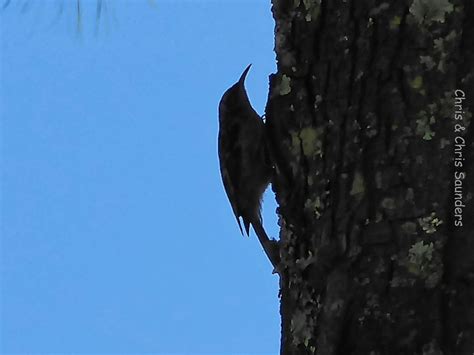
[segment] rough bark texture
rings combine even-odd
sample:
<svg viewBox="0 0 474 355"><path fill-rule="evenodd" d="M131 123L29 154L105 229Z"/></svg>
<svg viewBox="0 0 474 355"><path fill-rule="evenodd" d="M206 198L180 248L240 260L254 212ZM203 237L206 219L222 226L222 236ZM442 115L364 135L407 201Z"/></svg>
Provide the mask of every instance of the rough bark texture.
<svg viewBox="0 0 474 355"><path fill-rule="evenodd" d="M273 0L273 13L276 23L275 38L278 72L270 77L270 92L266 110L267 130L276 171L273 187L279 204L281 235L281 275L282 354L474 354L474 348L474 171L473 167L474 137L468 126L474 107L473 73L474 53L474 6L471 0L404 0L390 1L360 0ZM464 91L466 98L455 100L457 88ZM462 201L461 213L455 213L455 200ZM462 105L460 118L455 116L456 103Z"/></svg>

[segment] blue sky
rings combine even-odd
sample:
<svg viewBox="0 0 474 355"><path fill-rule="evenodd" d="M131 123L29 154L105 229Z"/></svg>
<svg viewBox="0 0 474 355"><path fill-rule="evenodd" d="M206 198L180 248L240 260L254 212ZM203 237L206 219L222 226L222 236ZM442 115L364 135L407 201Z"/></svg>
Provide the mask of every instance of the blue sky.
<svg viewBox="0 0 474 355"><path fill-rule="evenodd" d="M248 63L254 63L246 84L255 109L262 114L268 93L268 77L275 69L270 1L155 1L155 7L145 0L111 1L95 35L95 1L83 1L83 33L77 34L73 1L66 1L62 15L56 19L58 1L33 1L23 13L18 1L1 12L1 90L0 94L1 136L1 327L0 348L3 353L261 353L278 353L280 328L278 304L278 281L253 234L249 240L240 235L220 180L216 150L218 100L224 91L235 82ZM264 216L269 235L277 235L274 196L267 191Z"/></svg>

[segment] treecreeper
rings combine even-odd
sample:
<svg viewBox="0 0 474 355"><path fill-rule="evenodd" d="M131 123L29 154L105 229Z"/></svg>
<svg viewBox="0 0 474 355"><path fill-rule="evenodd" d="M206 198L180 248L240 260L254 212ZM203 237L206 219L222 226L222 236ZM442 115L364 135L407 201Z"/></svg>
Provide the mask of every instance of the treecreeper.
<svg viewBox="0 0 474 355"><path fill-rule="evenodd" d="M261 203L263 194L271 181L273 173L273 166L269 154L264 122L251 105L245 87L245 79L251 67L251 63L243 72L239 80L224 93L219 104L219 119L218 152L221 176L225 190L241 232L243 234L241 219L247 236L250 232L250 224L254 230L266 254L276 270L279 262L279 249L277 241L270 239L266 233L262 223L261 210Z"/></svg>

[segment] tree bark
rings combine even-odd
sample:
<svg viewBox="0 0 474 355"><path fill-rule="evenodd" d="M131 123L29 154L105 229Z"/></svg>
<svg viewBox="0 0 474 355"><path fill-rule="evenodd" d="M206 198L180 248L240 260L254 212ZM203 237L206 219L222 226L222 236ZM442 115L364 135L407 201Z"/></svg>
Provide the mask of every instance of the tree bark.
<svg viewBox="0 0 474 355"><path fill-rule="evenodd" d="M474 21L474 3L470 0L402 0L386 2L371 0L272 0L275 23L275 38L278 72L270 77L270 89L266 112L266 126L272 156L276 169L273 186L279 204L281 257L280 274L282 330L281 354L470 354L474 354L474 207L473 130L468 128L474 107Z"/></svg>

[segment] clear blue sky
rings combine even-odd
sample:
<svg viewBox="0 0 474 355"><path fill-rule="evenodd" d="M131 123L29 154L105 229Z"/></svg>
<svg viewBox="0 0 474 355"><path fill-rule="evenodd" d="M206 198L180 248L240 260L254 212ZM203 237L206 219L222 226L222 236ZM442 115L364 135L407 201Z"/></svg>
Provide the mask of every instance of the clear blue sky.
<svg viewBox="0 0 474 355"><path fill-rule="evenodd" d="M249 95L257 111L263 113L268 91L268 77L275 69L270 1L156 1L153 7L145 0L111 1L95 36L95 0L83 1L83 34L76 33L75 1L65 0L63 13L56 22L57 6L62 0L32 0L26 10L16 2L1 13L1 191L1 352L6 353L222 353L278 353L280 330L278 299L278 281L254 236L249 239L240 236L220 180L216 150L218 100L227 87L233 84L248 63L254 63L247 80ZM270 235L277 234L272 193L267 194L265 206L265 225Z"/></svg>

